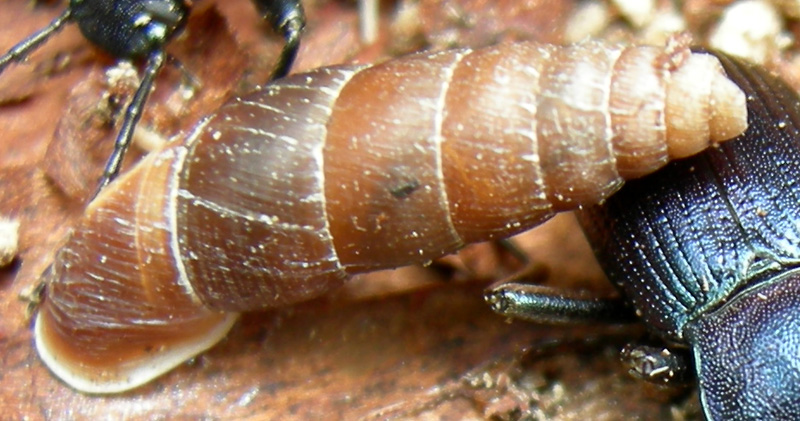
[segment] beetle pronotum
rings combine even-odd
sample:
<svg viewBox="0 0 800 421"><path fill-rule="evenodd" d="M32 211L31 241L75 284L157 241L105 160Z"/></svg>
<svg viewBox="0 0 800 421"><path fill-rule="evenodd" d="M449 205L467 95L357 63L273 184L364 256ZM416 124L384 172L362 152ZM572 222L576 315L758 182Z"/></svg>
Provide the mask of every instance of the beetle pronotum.
<svg viewBox="0 0 800 421"><path fill-rule="evenodd" d="M420 54L370 67L330 67L287 78L230 102L198 124L190 135L152 154L100 193L88 208L45 275L47 294L36 319L36 345L43 360L55 374L77 390L93 393L120 392L143 384L222 339L240 312L289 304L313 298L342 284L349 274L424 262L454 251L467 243L505 237L537 225L559 211L601 201L619 189L623 179L652 172L672 158L683 157L741 133L746 127L745 95L725 77L716 58L683 48L627 47L589 42L565 47L531 43L507 44L485 49Z"/></svg>
<svg viewBox="0 0 800 421"><path fill-rule="evenodd" d="M691 158L674 162L652 175L630 182L601 206L589 206L577 214L607 276L619 287L621 294L647 328L676 350L684 347L683 362L672 356L650 360L662 365L648 374L652 380L669 380L666 375L696 379L702 410L708 420L787 420L800 418L800 236L800 186L797 181L800 168L800 99L793 89L765 69L730 56L717 55L728 76L748 97L748 129L739 138Z"/></svg>

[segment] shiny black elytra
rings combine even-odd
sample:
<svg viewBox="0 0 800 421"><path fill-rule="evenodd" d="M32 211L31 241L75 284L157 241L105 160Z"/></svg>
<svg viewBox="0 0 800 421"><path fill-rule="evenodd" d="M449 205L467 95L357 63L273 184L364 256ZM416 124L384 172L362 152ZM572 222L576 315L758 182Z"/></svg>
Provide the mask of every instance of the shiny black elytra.
<svg viewBox="0 0 800 421"><path fill-rule="evenodd" d="M121 128L116 138L114 150L105 167L97 192L113 180L117 175L148 96L153 86L154 80L166 59L165 46L184 28L191 6L189 0L70 0L67 9L46 27L32 35L13 47L0 58L0 74L10 63L21 61L67 24L73 22L77 24L85 38L109 54L120 59L145 60L145 68L141 83L127 108ZM286 76L299 49L300 34L305 24L305 16L299 0L252 0L258 11L272 27L283 35L285 42L279 61L272 75L273 79Z"/></svg>
<svg viewBox="0 0 800 421"><path fill-rule="evenodd" d="M693 158L675 162L651 176L630 182L603 205L589 208L579 214L580 221L607 275L621 289L623 300L581 300L549 290L516 284L501 285L487 293L487 299L497 311L515 317L538 320L608 319L609 310L632 307L651 332L673 345L689 349L699 384L700 398L706 418L713 420L771 420L800 419L800 181L800 101L792 89L762 69L719 54L719 58L730 78L748 94L748 130L742 136ZM665 367L635 367L636 371L678 372L680 363L665 363ZM666 361L656 357L639 361ZM624 317L625 311L609 312Z"/></svg>

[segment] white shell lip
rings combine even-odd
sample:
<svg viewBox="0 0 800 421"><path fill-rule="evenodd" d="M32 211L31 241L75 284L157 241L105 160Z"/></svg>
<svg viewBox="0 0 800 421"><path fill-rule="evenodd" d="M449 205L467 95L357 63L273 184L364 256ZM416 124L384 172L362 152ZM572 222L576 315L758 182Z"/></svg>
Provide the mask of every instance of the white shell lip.
<svg viewBox="0 0 800 421"><path fill-rule="evenodd" d="M41 359L52 373L68 385L78 391L89 394L111 394L125 392L140 386L169 371L189 359L210 348L224 338L238 318L239 314L235 313L226 314L224 318L209 332L193 341L171 348L116 373L106 371L96 376L91 375L91 367L71 365L53 353L42 332L42 317L40 312L36 319L34 331L36 348Z"/></svg>

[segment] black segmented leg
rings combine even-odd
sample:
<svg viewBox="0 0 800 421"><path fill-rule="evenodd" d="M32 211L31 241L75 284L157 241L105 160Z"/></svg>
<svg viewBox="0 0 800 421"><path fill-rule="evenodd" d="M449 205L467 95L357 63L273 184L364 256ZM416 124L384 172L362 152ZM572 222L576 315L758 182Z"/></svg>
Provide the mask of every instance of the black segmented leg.
<svg viewBox="0 0 800 421"><path fill-rule="evenodd" d="M305 25L305 15L301 3L297 0L253 0L257 8L262 15L270 24L273 29L282 34L285 40L285 44L280 56L279 61L275 67L270 79L275 79L280 78L288 74L299 50L301 33Z"/></svg>

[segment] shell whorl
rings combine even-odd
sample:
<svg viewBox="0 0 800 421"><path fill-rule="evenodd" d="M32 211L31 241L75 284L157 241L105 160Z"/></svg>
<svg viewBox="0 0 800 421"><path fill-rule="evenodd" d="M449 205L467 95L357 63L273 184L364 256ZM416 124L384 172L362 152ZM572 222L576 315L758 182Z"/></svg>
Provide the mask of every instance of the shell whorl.
<svg viewBox="0 0 800 421"><path fill-rule="evenodd" d="M665 48L620 46L591 42L564 47L532 43L508 44L485 49L419 54L370 67L332 67L290 77L224 105L182 141L167 145L109 186L89 206L47 274L48 293L37 319L37 348L49 367L74 388L93 393L112 393L136 387L207 348L224 336L236 317L228 313L289 304L315 297L338 286L353 273L424 262L454 251L469 242L505 237L535 226L559 211L602 201L619 188L623 179L651 172L667 162L741 133L746 127L745 95L725 77L715 57L693 53L668 66Z"/></svg>

